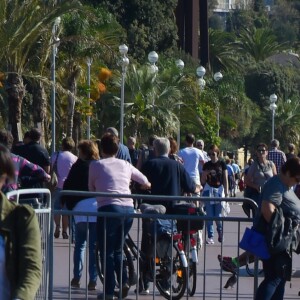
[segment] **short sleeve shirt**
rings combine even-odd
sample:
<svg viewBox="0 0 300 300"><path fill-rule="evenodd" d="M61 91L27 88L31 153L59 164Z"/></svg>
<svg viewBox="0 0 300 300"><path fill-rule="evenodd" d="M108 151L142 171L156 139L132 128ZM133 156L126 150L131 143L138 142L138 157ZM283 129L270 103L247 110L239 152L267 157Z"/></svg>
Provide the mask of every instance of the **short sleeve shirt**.
<svg viewBox="0 0 300 300"><path fill-rule="evenodd" d="M203 164L205 160L202 150L200 150L194 147L187 147L185 148L180 150L178 154L178 156L182 158L184 167L186 171L187 171L191 178L195 178L199 179L199 173L198 166L200 162Z"/></svg>
<svg viewBox="0 0 300 300"><path fill-rule="evenodd" d="M300 222L300 201L294 192L292 188L289 188L283 184L278 175L275 176L268 180L265 184L262 191L262 200L269 202L277 206L281 207L285 216L289 217L294 220Z"/></svg>

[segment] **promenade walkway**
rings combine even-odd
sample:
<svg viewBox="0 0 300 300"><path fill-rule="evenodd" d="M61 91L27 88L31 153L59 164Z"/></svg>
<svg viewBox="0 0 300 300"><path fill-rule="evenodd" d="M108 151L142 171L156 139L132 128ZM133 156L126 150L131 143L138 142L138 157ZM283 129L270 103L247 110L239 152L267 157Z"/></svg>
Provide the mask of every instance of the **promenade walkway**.
<svg viewBox="0 0 300 300"><path fill-rule="evenodd" d="M247 274L245 268L240 268L240 277L238 283L238 290L236 285L231 289L224 289L223 287L230 275L225 272L221 273L217 257L221 252L221 245L216 240L214 245L206 245L206 273L205 277L203 276L204 254L203 249L199 254L197 286L196 294L190 299L240 299L247 300L253 299L253 293L254 279ZM69 241L61 239L54 239L54 254L53 299L96 299L97 293L103 287L98 279L98 291L86 293L86 275L84 274L82 280L81 288L77 290L71 290L71 294L69 294L69 283L72 276L72 266L73 244L69 250ZM285 299L300 299L298 295L300 288L300 256L294 254L293 259L293 267L295 270L291 283L286 283L286 288ZM223 255L227 256L237 254L237 234L238 228L233 224L225 223L224 228L225 240L223 246ZM244 217L240 204L231 205L231 216L240 216ZM137 299L134 290L135 287L131 287L127 299ZM139 296L138 299L154 299L151 293L147 296ZM136 226L134 225L131 232L133 237L136 233ZM163 299L156 291L155 299ZM241 224L242 232L243 228L248 224ZM205 285L205 298L203 293ZM222 296L220 296L220 289L222 292ZM260 276L259 282L263 279Z"/></svg>

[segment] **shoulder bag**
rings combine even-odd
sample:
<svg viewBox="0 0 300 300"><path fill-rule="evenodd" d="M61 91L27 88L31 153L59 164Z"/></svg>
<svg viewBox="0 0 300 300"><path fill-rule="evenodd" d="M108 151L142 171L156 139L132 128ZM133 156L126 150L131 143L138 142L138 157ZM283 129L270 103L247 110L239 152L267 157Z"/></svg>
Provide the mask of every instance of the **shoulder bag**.
<svg viewBox="0 0 300 300"><path fill-rule="evenodd" d="M46 188L48 188L49 189L51 193L53 193L56 187L58 182L58 178L57 176L58 172L57 168L57 164L59 153L58 151L56 157L56 158L54 163L50 170L50 175L51 177L49 182L46 182Z"/></svg>

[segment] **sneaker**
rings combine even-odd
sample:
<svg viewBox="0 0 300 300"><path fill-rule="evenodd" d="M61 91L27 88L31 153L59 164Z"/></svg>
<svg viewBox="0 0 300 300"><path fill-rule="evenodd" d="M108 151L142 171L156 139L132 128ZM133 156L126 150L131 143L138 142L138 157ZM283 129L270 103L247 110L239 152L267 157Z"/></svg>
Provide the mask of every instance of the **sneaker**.
<svg viewBox="0 0 300 300"><path fill-rule="evenodd" d="M234 273L238 272L237 271L237 267L232 260L232 257L229 257L218 255L218 259L220 263L220 265L224 271Z"/></svg>
<svg viewBox="0 0 300 300"><path fill-rule="evenodd" d="M224 231L220 230L218 232L218 242L222 243L224 240L223 232Z"/></svg>
<svg viewBox="0 0 300 300"><path fill-rule="evenodd" d="M144 289L138 294L143 295L149 295L150 294L150 290L148 289Z"/></svg>
<svg viewBox="0 0 300 300"><path fill-rule="evenodd" d="M213 238L207 238L206 240L206 244L214 244L214 242Z"/></svg>
<svg viewBox="0 0 300 300"><path fill-rule="evenodd" d="M105 300L118 300L118 297L117 297L113 295L105 295L102 293L101 293L97 295L97 299L100 300L104 300L105 297Z"/></svg>
<svg viewBox="0 0 300 300"><path fill-rule="evenodd" d="M96 290L96 282L94 281L90 281L88 284L88 290L91 291Z"/></svg>
<svg viewBox="0 0 300 300"><path fill-rule="evenodd" d="M78 279L73 278L71 281L71 287L74 288L80 288L80 280Z"/></svg>

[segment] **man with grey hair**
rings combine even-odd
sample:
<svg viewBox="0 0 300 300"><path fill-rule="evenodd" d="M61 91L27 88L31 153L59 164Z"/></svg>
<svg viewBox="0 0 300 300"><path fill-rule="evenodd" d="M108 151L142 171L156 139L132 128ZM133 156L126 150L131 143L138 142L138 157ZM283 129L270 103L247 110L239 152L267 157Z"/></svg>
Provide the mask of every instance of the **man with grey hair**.
<svg viewBox="0 0 300 300"><path fill-rule="evenodd" d="M202 151L204 158L204 163L205 163L210 160L210 158L207 153L204 149L204 141L202 139L198 139L195 144L195 147ZM203 166L204 165L200 164L198 166L199 173L200 175L200 179L201 177Z"/></svg>
<svg viewBox="0 0 300 300"><path fill-rule="evenodd" d="M151 195L177 196L181 196L182 192L189 193L198 193L200 189L191 178L181 163L169 158L168 156L170 149L170 142L168 138L158 137L153 142L155 157L145 162L142 166L141 172L146 176L151 184ZM142 276L140 277L139 294L149 294L149 280L143 275L147 273L147 265L143 265L141 268ZM172 214L173 201L156 200L149 202L150 204L166 206L166 213ZM147 228L143 225L142 243L141 248L143 252L149 249L149 244L147 232Z"/></svg>
<svg viewBox="0 0 300 300"><path fill-rule="evenodd" d="M151 195L181 196L182 192L189 193L199 192L200 188L199 186L195 184L183 166L183 165L176 161L168 158L168 156L170 149L170 143L168 138L160 137L155 140L153 146L154 146L155 158L150 160L146 161L142 168L142 172L148 179L151 184ZM168 214L170 213L173 205L172 201L151 201L152 204L161 204L165 206Z"/></svg>
<svg viewBox="0 0 300 300"><path fill-rule="evenodd" d="M271 150L268 151L268 160L269 160L273 161L275 165L277 170L277 174L279 174L282 166L286 161L286 156L283 151L279 150L279 141L276 139L275 139L271 141Z"/></svg>

